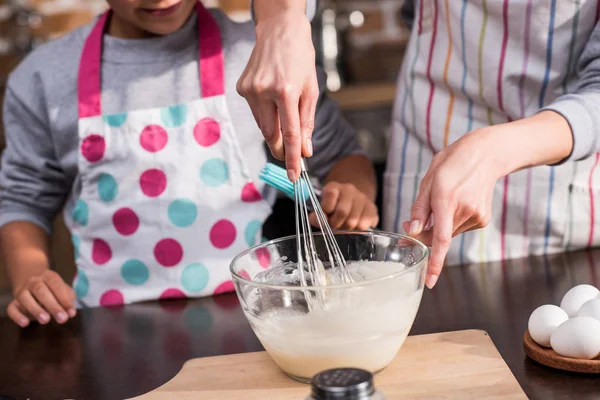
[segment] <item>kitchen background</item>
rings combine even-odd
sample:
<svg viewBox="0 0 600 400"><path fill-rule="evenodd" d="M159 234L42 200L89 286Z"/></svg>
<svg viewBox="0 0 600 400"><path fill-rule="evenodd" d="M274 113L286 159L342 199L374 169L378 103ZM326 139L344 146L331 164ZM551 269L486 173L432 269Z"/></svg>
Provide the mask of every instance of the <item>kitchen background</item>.
<svg viewBox="0 0 600 400"><path fill-rule="evenodd" d="M327 85L332 97L338 102L346 118L356 129L361 144L376 166L378 177L381 184L390 133L391 110L395 91L395 80L399 70L409 33L408 27L402 24L400 10L404 0L323 0L318 14L313 23L313 38L317 54L317 60L328 73ZM4 86L9 73L27 53L44 42L64 34L81 25L89 23L96 15L106 9L107 3L103 0L0 0L0 105L4 94ZM71 242L60 215L56 222L52 248L53 268L59 272L67 282L71 281L75 272ZM250 18L248 6L250 0L202 0L207 6L220 7L233 19L242 21ZM4 314L6 303L10 297L8 283L4 269L0 265L0 315ZM281 202L276 207L275 213L282 213L291 207L289 203ZM4 136L0 125L0 155L4 147ZM378 202L381 210L381 194Z"/></svg>

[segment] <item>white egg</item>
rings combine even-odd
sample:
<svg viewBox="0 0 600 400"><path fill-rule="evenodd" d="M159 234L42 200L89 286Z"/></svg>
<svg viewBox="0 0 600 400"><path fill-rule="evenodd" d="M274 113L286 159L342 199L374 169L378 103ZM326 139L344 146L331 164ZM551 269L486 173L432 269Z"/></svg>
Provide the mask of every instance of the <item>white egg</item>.
<svg viewBox="0 0 600 400"><path fill-rule="evenodd" d="M550 337L556 328L568 319L567 313L559 307L554 305L542 305L533 311L528 322L528 330L533 340L541 346L550 347Z"/></svg>
<svg viewBox="0 0 600 400"><path fill-rule="evenodd" d="M590 317L576 317L568 320L555 329L550 340L552 348L556 353L565 357L580 359L592 359L596 357L600 354L600 321Z"/></svg>
<svg viewBox="0 0 600 400"><path fill-rule="evenodd" d="M592 285L583 284L574 287L567 292L564 296L560 304L561 308L566 311L566 312L570 318L575 317L581 306L588 301L595 298L599 295L600 291Z"/></svg>
<svg viewBox="0 0 600 400"><path fill-rule="evenodd" d="M581 317L585 316L594 318L600 321L600 298L597 298L590 300L583 304L578 311L577 316Z"/></svg>

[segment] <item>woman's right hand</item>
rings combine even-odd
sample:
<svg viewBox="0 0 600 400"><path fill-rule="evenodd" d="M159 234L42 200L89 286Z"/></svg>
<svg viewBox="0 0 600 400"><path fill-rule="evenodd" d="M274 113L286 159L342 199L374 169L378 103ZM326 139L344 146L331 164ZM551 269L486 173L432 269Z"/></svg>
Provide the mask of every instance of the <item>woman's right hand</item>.
<svg viewBox="0 0 600 400"><path fill-rule="evenodd" d="M311 140L319 91L316 73L315 52L312 42L310 22L306 19L304 2L299 0L280 0L279 2L265 1L255 1L254 8L257 20L256 33L256 43L247 66L237 84L238 93L245 98L251 108L254 117L274 157L285 161L289 179L294 182L299 176L301 156L312 157L312 144Z"/></svg>
<svg viewBox="0 0 600 400"><path fill-rule="evenodd" d="M50 322L52 318L59 324L63 324L70 318L72 318L77 314L74 306L75 294L72 288L55 272L51 270L47 270L42 273L31 277L19 288L15 292L14 298L9 304L7 308L8 316L18 325L22 327L28 326L31 320L35 320L44 325Z"/></svg>

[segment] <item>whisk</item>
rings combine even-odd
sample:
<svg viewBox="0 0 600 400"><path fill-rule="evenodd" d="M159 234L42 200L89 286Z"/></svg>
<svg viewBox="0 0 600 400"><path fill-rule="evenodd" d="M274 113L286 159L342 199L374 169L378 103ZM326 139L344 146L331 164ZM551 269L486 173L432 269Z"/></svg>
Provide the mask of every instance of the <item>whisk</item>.
<svg viewBox="0 0 600 400"><path fill-rule="evenodd" d="M301 158L301 173L299 179L294 183L296 232L298 259L298 267L302 285L307 286L306 271L313 285L325 286L328 282L324 266L318 256L309 218L310 206L306 203L309 199L316 216L322 235L331 270L338 270L343 283L352 283L353 280L346 266L346 262L325 214L320 205L309 177L305 159Z"/></svg>

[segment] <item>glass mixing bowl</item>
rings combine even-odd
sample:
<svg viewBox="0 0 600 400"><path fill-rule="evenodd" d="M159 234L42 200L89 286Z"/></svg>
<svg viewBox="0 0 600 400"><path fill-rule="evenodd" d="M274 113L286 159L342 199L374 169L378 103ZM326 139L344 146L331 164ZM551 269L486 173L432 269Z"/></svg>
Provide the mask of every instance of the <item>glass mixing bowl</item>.
<svg viewBox="0 0 600 400"><path fill-rule="evenodd" d="M377 231L363 232L336 232L335 236L354 278L354 283L342 284L333 283L326 286L301 286L298 274L296 236L291 236L267 242L246 250L232 261L230 268L237 293L244 312L254 332L266 350L281 369L294 379L307 382L317 373L331 368L354 367L377 373L386 367L394 358L407 336L414 321L422 296L429 252L425 245L407 236ZM316 232L313 236L318 255L330 277L336 274L325 261L329 260L322 234Z"/></svg>

